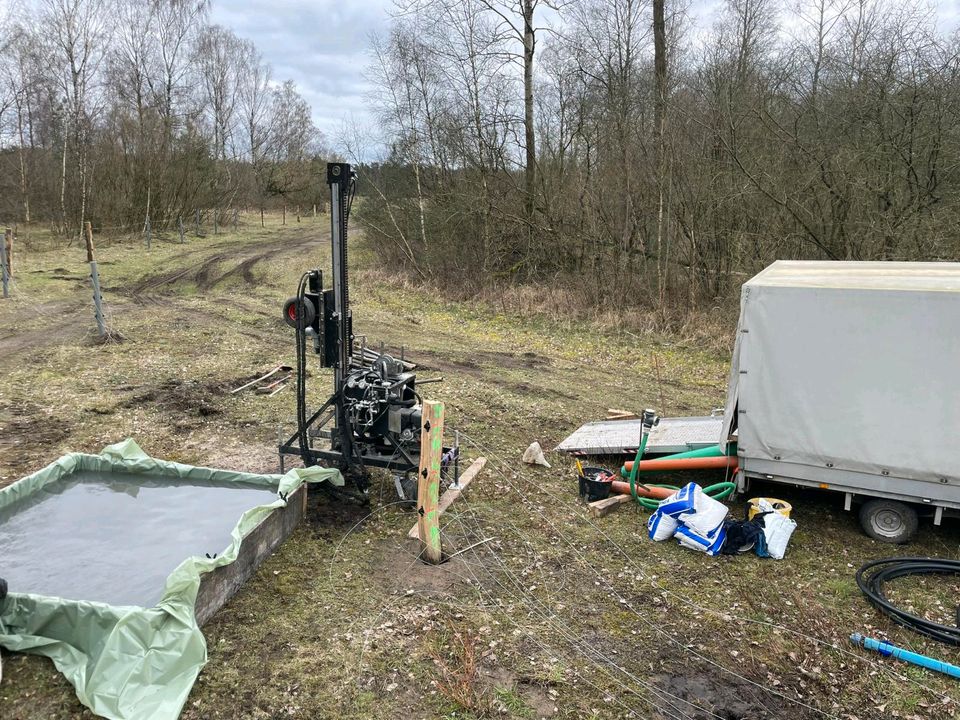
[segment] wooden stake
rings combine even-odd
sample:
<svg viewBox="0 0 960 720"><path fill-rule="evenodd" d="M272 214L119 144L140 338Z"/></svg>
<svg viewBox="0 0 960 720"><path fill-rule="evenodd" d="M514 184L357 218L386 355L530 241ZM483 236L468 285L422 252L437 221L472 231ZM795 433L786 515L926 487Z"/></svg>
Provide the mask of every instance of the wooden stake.
<svg viewBox="0 0 960 720"><path fill-rule="evenodd" d="M420 466L418 481L418 534L421 541L423 559L429 564L439 564L442 559L442 553L439 524L438 502L443 441L444 406L441 402L429 401L423 403L422 417Z"/></svg>
<svg viewBox="0 0 960 720"><path fill-rule="evenodd" d="M95 257L94 252L95 252L91 222L87 221L85 224L85 241L87 256L87 262L95 262Z"/></svg>
<svg viewBox="0 0 960 720"><path fill-rule="evenodd" d="M199 238L201 234L201 214L199 209L196 209L195 214L195 220L196 234Z"/></svg>
<svg viewBox="0 0 960 720"><path fill-rule="evenodd" d="M313 204L313 217L316 218L317 214L317 205L315 204Z"/></svg>
<svg viewBox="0 0 960 720"><path fill-rule="evenodd" d="M3 298L9 298L9 274L6 257L6 244L4 241L0 246L0 284L2 284L2 294Z"/></svg>
<svg viewBox="0 0 960 720"><path fill-rule="evenodd" d="M96 321L100 338L105 337L107 333L102 306L102 300L97 263L95 259L94 250L92 228L91 224L88 220L85 224L85 234L87 257L91 272L91 278Z"/></svg>
<svg viewBox="0 0 960 720"><path fill-rule="evenodd" d="M286 205L283 205L282 214L282 225L286 225Z"/></svg>
<svg viewBox="0 0 960 720"><path fill-rule="evenodd" d="M185 241L185 234L182 215L178 216L178 227L180 242L183 245Z"/></svg>
<svg viewBox="0 0 960 720"><path fill-rule="evenodd" d="M13 248L14 234L10 227L5 229L5 238L6 260L8 274L12 277L14 273L12 260L13 254Z"/></svg>
<svg viewBox="0 0 960 720"><path fill-rule="evenodd" d="M264 220L264 210L262 207L260 210L261 223L261 227L264 228L265 227Z"/></svg>
<svg viewBox="0 0 960 720"><path fill-rule="evenodd" d="M301 221L301 212L300 205L297 206L296 214L297 222L300 223Z"/></svg>
<svg viewBox="0 0 960 720"><path fill-rule="evenodd" d="M452 485L447 488L439 500L437 508L438 515L441 515L459 496L479 474L485 466L486 462L486 458L482 457L474 461L468 469L461 475L457 486ZM408 537L415 539L419 537L419 523L412 527L408 533Z"/></svg>

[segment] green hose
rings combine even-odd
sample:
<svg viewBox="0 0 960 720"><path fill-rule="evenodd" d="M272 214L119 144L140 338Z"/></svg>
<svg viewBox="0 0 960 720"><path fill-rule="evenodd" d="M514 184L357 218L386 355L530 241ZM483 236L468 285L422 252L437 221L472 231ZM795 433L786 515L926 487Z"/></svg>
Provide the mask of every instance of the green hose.
<svg viewBox="0 0 960 720"><path fill-rule="evenodd" d="M629 482L632 498L639 502L641 501L636 492L635 482L641 458L645 451L649 435L649 430L642 433L641 441L634 462L633 467L629 474Z"/></svg>
<svg viewBox="0 0 960 720"><path fill-rule="evenodd" d="M717 500L723 500L727 498L734 492L736 486L735 482L725 481L703 488L703 492L709 496ZM653 498L644 498L637 496L634 490L633 494L634 498L640 505L646 509L653 510L657 509L661 501ZM676 491L681 489L675 486L662 484L650 485L648 487L657 487L670 489ZM631 482L631 489L633 492L633 482Z"/></svg>
<svg viewBox="0 0 960 720"><path fill-rule="evenodd" d="M660 500L638 497L636 490L636 478L639 471L640 462L648 441L649 433L645 432L643 436L628 477L632 498L646 509L655 510L659 506ZM736 443L732 443L723 449L719 445L669 456L667 458L676 459L698 457L714 457L736 455ZM736 489L736 483L728 481L711 485L703 489L704 493L713 498L719 500L727 499ZM677 486L661 484L647 485L641 483L641 487L656 487L665 488L675 491L681 490ZM624 468L621 468L621 477L624 473Z"/></svg>

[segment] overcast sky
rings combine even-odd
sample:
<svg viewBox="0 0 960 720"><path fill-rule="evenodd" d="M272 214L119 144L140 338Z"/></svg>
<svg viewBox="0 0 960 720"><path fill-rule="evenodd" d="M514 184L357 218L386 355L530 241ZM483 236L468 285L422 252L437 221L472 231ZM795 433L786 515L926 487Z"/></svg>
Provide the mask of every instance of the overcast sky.
<svg viewBox="0 0 960 720"><path fill-rule="evenodd" d="M275 80L292 79L312 107L315 123L331 142L335 142L343 121L352 114L363 122L370 120L365 111L364 93L367 89L363 76L370 34L387 28L390 0L228 0L213 0L213 21L230 28L238 35L253 41L273 68Z"/></svg>
<svg viewBox="0 0 960 720"><path fill-rule="evenodd" d="M279 80L292 79L312 107L315 122L331 143L336 143L345 119L352 117L364 124L371 122L364 95L368 88L363 76L370 34L387 28L392 0L213 0L213 21L232 29L239 36L253 40L274 70L274 77ZM942 27L955 28L960 24L960 0L940 0L934 3ZM723 0L693 0L691 11L698 26L708 27L715 11Z"/></svg>

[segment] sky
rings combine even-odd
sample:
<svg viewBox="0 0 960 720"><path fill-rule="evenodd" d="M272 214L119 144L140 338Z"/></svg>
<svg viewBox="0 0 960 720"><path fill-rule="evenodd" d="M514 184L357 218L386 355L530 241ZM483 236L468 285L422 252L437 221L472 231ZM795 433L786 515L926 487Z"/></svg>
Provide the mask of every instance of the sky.
<svg viewBox="0 0 960 720"><path fill-rule="evenodd" d="M351 120L365 126L372 122L365 97L370 88L364 77L364 70L369 60L367 53L371 33L384 31L388 26L392 0L213 0L213 21L231 29L238 35L253 41L273 67L275 80L292 79L311 106L315 123L332 145L337 145L345 121ZM957 28L960 23L960 0L932 0L942 28ZM691 10L696 26L709 27L723 0L693 0Z"/></svg>
<svg viewBox="0 0 960 720"><path fill-rule="evenodd" d="M216 23L232 29L238 36L252 40L273 68L274 78L279 81L291 79L312 108L315 125L326 135L328 143L335 144L345 120L352 117L362 124L370 122L364 96L369 87L363 76L371 33L386 30L393 0L213 0L212 19Z"/></svg>

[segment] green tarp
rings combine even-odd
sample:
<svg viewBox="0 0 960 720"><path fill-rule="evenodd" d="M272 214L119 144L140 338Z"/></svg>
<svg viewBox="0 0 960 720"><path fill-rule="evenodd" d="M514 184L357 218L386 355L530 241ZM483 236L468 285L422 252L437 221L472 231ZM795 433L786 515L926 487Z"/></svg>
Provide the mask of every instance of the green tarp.
<svg viewBox="0 0 960 720"><path fill-rule="evenodd" d="M239 519L232 532L230 545L213 558L191 557L184 560L167 579L162 599L153 607L123 607L28 594L11 593L0 604L0 645L6 649L48 656L74 686L81 702L99 715L117 720L176 720L206 659L206 644L195 618L195 604L202 574L236 560L243 539L276 508L285 507L287 497L305 482L329 482L340 486L344 482L339 470L322 468L294 469L284 475L259 475L198 467L155 459L145 453L130 439L105 448L100 455L70 453L43 469L0 490L0 511L76 471L133 472L189 481L224 483L238 482L275 488L279 494L274 502L247 510Z"/></svg>

